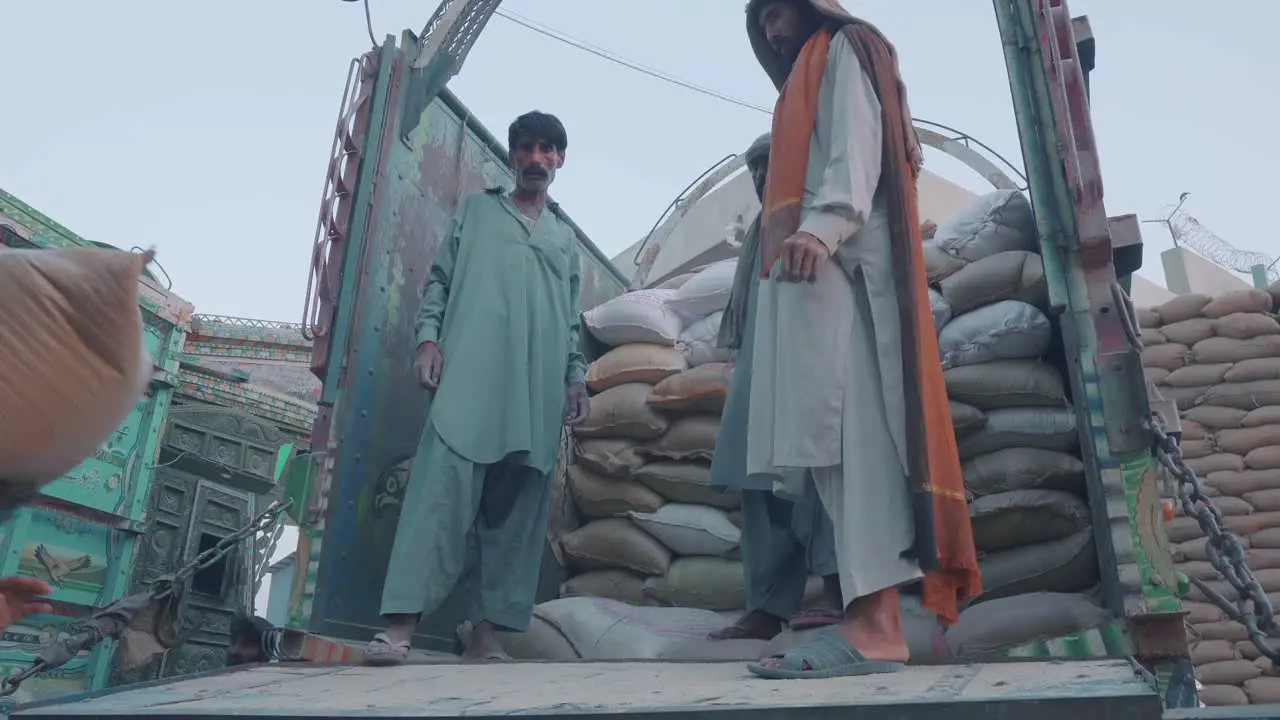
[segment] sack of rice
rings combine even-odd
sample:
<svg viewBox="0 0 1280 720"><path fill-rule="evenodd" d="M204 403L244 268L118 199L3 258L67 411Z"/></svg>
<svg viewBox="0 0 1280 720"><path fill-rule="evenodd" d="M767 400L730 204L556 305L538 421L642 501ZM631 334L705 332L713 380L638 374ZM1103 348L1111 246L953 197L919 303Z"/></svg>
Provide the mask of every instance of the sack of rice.
<svg viewBox="0 0 1280 720"><path fill-rule="evenodd" d="M1015 300L1041 308L1047 305L1048 290L1041 256L1032 252L1015 250L998 253L976 261L941 281L941 293L956 316L979 307L1005 300Z"/></svg>
<svg viewBox="0 0 1280 720"><path fill-rule="evenodd" d="M645 596L665 605L687 608L697 608L718 611L729 611L741 609L746 605L745 581L741 562L720 558L695 556L675 559L665 575L647 578L643 589Z"/></svg>
<svg viewBox="0 0 1280 720"><path fill-rule="evenodd" d="M1009 597L1034 592L1050 592L1071 593L1084 591L1099 582L1099 571L1092 529L1086 529L1064 539L985 554L979 561L983 592L972 604L977 604L1003 597Z"/></svg>
<svg viewBox="0 0 1280 720"><path fill-rule="evenodd" d="M944 379L949 399L967 404L984 411L1015 407L1061 407L1066 405L1066 388L1060 372L1049 364L1036 360L1003 360L981 364L956 367L944 371Z"/></svg>
<svg viewBox="0 0 1280 720"><path fill-rule="evenodd" d="M716 312L725 310L732 287L737 266L737 259L730 259L714 263L701 270L674 292L667 302L668 306L688 323L696 322Z"/></svg>
<svg viewBox="0 0 1280 720"><path fill-rule="evenodd" d="M1243 340L1225 337L1213 337L1195 344L1192 348L1188 359L1198 364L1225 363L1236 363L1251 359L1280 356L1280 335L1265 335ZM1145 351L1143 362L1147 364Z"/></svg>
<svg viewBox="0 0 1280 720"><path fill-rule="evenodd" d="M972 263L1002 252L1013 251L1036 251L1038 241L1037 228L1030 204L1025 195L1015 190L1000 190L982 196L938 224L938 228L932 242L945 253Z"/></svg>
<svg viewBox="0 0 1280 720"><path fill-rule="evenodd" d="M653 512L634 512L628 514L636 525L657 539L677 556L723 556L736 548L741 540L741 530L732 523L724 510L707 506L671 503Z"/></svg>
<svg viewBox="0 0 1280 720"><path fill-rule="evenodd" d="M977 497L1022 490L1055 490L1069 492L1082 497L1085 493L1085 466L1079 458L1063 452L1024 447L1006 449L972 458L961 464L965 486Z"/></svg>
<svg viewBox="0 0 1280 720"><path fill-rule="evenodd" d="M1201 364L1184 366L1175 369L1166 376L1160 384L1175 388L1203 388L1221 383L1227 374L1234 366L1229 363L1217 363L1213 364Z"/></svg>
<svg viewBox="0 0 1280 720"><path fill-rule="evenodd" d="M642 383L626 383L608 389L591 398L587 420L573 430L576 436L582 438L626 438L642 441L658 439L668 428L671 422L649 406L648 401L653 386Z"/></svg>
<svg viewBox="0 0 1280 720"><path fill-rule="evenodd" d="M1043 312L1028 304L1010 299L976 309L952 319L938 336L943 369L990 362L999 360L1037 359L1047 350L1051 340L1051 326Z"/></svg>
<svg viewBox="0 0 1280 720"><path fill-rule="evenodd" d="M1188 364L1191 358L1191 352L1188 347L1179 343L1170 342L1165 344L1146 347L1141 351L1141 361L1144 368L1160 368L1171 372Z"/></svg>
<svg viewBox="0 0 1280 720"><path fill-rule="evenodd" d="M1266 335L1280 334L1280 324L1270 314L1254 313L1235 313L1212 321L1214 331L1217 336L1244 340Z"/></svg>
<svg viewBox="0 0 1280 720"><path fill-rule="evenodd" d="M631 477L633 473L645 464L645 459L637 452L638 442L624 438L593 438L580 440L576 449L575 458L576 463L589 470L615 478L626 479Z"/></svg>
<svg viewBox="0 0 1280 720"><path fill-rule="evenodd" d="M1173 324L1201 316L1202 310L1212 301L1207 295L1192 293L1172 298L1156 308L1155 311L1159 316L1162 326Z"/></svg>
<svg viewBox="0 0 1280 720"><path fill-rule="evenodd" d="M591 522L561 538L562 549L572 568L581 571L616 569L626 569L645 575L661 575L667 571L671 561L670 552L650 535L646 533L627 518L608 518Z"/></svg>
<svg viewBox="0 0 1280 720"><path fill-rule="evenodd" d="M1268 406L1249 411L1238 422L1238 427L1257 427L1267 425L1280 425L1280 406ZM1229 412L1241 412L1233 409ZM1224 408L1217 408L1221 410L1228 411Z"/></svg>
<svg viewBox="0 0 1280 720"><path fill-rule="evenodd" d="M63 250L0 250L0 429L0 477L14 485L6 491L27 498L89 458L142 399L152 375L151 359L144 349L142 319L137 299L138 285L151 254L128 253L116 250L79 248Z"/></svg>
<svg viewBox="0 0 1280 720"><path fill-rule="evenodd" d="M589 571L575 576L560 585L559 597L595 597L611 599L636 605L648 604L643 594L645 577L631 571L614 569Z"/></svg>
<svg viewBox="0 0 1280 720"><path fill-rule="evenodd" d="M1227 407L1250 411L1265 406L1280 406L1280 380L1265 380L1263 381L1236 383L1226 383L1206 389L1202 396L1201 404L1214 406Z"/></svg>
<svg viewBox="0 0 1280 720"><path fill-rule="evenodd" d="M1184 418L1195 422L1211 430L1217 430L1241 427L1245 419L1250 413L1246 410L1225 407L1205 406L1199 406L1188 410L1183 413Z"/></svg>
<svg viewBox="0 0 1280 720"><path fill-rule="evenodd" d="M638 448L638 452L647 457L674 461L697 460L710 461L713 456L721 419L718 415L701 414L676 419L661 438Z"/></svg>
<svg viewBox="0 0 1280 720"><path fill-rule="evenodd" d="M684 355L690 368L694 368L709 363L723 363L729 361L731 350L717 346L723 311L718 311L689 325L681 332L676 346Z"/></svg>
<svg viewBox="0 0 1280 720"><path fill-rule="evenodd" d="M1200 309L1199 314L1212 319L1216 319L1239 313L1271 313L1272 303L1270 296L1265 290L1253 289L1246 289L1227 293L1216 298L1207 303Z"/></svg>
<svg viewBox="0 0 1280 720"><path fill-rule="evenodd" d="M1056 408L1005 408L993 410L987 413L988 423L983 429L958 441L960 459L964 461L986 454L1015 447L1034 448L1072 453L1079 453L1079 442L1074 413L1070 407Z"/></svg>
<svg viewBox="0 0 1280 720"><path fill-rule="evenodd" d="M667 304L677 290L635 290L611 299L583 314L583 324L594 337L607 346L614 347L632 343L650 343L674 346L684 325L683 321Z"/></svg>
<svg viewBox="0 0 1280 720"><path fill-rule="evenodd" d="M968 607L960 615L956 623L945 631L945 638L952 657L972 661L994 658L1004 651L1037 641L1073 635L1104 625L1112 620L1111 613L1097 604L1087 595L1042 592L993 600Z"/></svg>
<svg viewBox="0 0 1280 720"><path fill-rule="evenodd" d="M971 434L985 427L987 421L986 417L981 411L974 407L961 402L950 400L949 407L952 424L957 438Z"/></svg>
<svg viewBox="0 0 1280 720"><path fill-rule="evenodd" d="M586 377L587 386L594 392L599 392L627 383L642 383L653 385L688 368L688 364L683 354L673 347L646 343L633 343L614 348L589 365Z"/></svg>
<svg viewBox="0 0 1280 720"><path fill-rule="evenodd" d="M665 411L721 413L731 382L730 371L725 363L714 362L701 365L668 378L655 386L648 398L648 405Z"/></svg>
<svg viewBox="0 0 1280 720"><path fill-rule="evenodd" d="M993 552L1063 539L1089 526L1089 509L1084 500L1074 494L1051 490L1017 490L978 498L969 505L975 547L982 552Z"/></svg>
<svg viewBox="0 0 1280 720"><path fill-rule="evenodd" d="M567 482L570 494L579 513L589 519L596 519L620 516L630 512L654 512L666 504L664 499L642 484L630 480L614 478L591 471L575 463L569 466L567 472Z"/></svg>
<svg viewBox="0 0 1280 720"><path fill-rule="evenodd" d="M952 311L949 305L941 294L929 287L928 292L932 317L934 326L936 332L941 332L942 329L952 317Z"/></svg>
<svg viewBox="0 0 1280 720"><path fill-rule="evenodd" d="M635 479L648 487L670 502L698 505L706 505L730 511L737 510L741 503L739 493L710 487L710 468L708 463L697 461L661 461L648 464L635 473Z"/></svg>
<svg viewBox="0 0 1280 720"><path fill-rule="evenodd" d="M1169 342L1178 343L1189 347L1201 341L1214 336L1214 321L1204 317L1198 317L1162 326L1158 332Z"/></svg>
<svg viewBox="0 0 1280 720"><path fill-rule="evenodd" d="M1267 358L1257 358L1245 360L1229 366L1223 377L1226 382L1239 383L1280 379L1280 357L1269 357Z"/></svg>

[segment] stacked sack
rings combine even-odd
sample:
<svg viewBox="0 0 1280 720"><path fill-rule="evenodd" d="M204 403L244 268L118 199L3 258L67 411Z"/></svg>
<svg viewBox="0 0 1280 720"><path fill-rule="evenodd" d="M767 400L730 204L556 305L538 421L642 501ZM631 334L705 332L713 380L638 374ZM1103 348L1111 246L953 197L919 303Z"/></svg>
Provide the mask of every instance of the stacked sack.
<svg viewBox="0 0 1280 720"><path fill-rule="evenodd" d="M737 265L734 261L725 261L652 289L626 293L584 314L587 330L611 349L590 365L586 383L594 394L587 422L574 430L578 443L575 461L568 468L568 486L584 525L561 539L561 549L573 575L561 588L561 597L591 596L634 604L730 611L746 605L741 563L735 557L741 535L735 519L740 497L709 487L710 465L728 386L727 353L715 343Z"/></svg>
<svg viewBox="0 0 1280 720"><path fill-rule="evenodd" d="M1273 297L1264 290L1243 290L1212 298L1197 294L1181 295L1160 306L1139 311L1144 373L1166 398L1177 403L1182 427L1182 449L1187 465L1198 474L1225 519L1226 529L1238 535L1247 549L1246 560L1274 605L1280 602L1280 324L1273 315ZM1280 678L1272 677L1270 660L1260 659L1243 626L1230 620L1193 585L1186 609L1190 612L1192 660L1203 688L1200 699L1208 705L1236 705L1280 702ZM1194 518L1184 517L1180 514L1166 525L1178 571L1205 581L1222 596L1234 601L1237 595L1207 560L1204 536Z"/></svg>
<svg viewBox="0 0 1280 720"><path fill-rule="evenodd" d="M1064 377L1065 358L1055 328L1044 312L1049 300L1031 205L1019 191L1000 191L986 195L939 224L933 237L924 242L931 303L981 568L984 593L970 604L946 636L951 653L957 657L977 658L1035 640L1071 634L1105 623L1110 616L1086 595L1099 579L1077 428Z"/></svg>

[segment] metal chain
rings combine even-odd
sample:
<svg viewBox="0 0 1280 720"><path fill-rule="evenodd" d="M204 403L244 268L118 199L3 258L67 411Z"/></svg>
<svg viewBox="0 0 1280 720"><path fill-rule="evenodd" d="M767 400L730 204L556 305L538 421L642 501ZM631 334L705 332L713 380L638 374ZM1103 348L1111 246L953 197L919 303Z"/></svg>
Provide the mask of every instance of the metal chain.
<svg viewBox="0 0 1280 720"><path fill-rule="evenodd" d="M292 504L292 498L281 502L275 502L258 514L244 527L219 541L214 547L202 552L175 573L158 578L151 586L150 595L153 602L168 599L176 594L180 599L188 580L197 572L213 565L232 551L239 543L273 524ZM62 643L79 646L77 653L67 653L67 661L80 651L86 650L102 642L108 637L89 623L86 627L80 628L71 627L56 640L45 647L49 648ZM8 697L15 693L22 682L39 673L54 669L65 662L50 662L42 655L32 662L30 666L6 679L0 687L0 698Z"/></svg>
<svg viewBox="0 0 1280 720"><path fill-rule="evenodd" d="M1232 620L1246 627L1249 638L1261 654L1271 660L1274 667L1280 668L1280 654L1267 641L1278 629L1272 605L1266 593L1246 563L1244 547L1237 536L1226 529L1223 516L1204 492L1198 476L1185 462L1177 440L1166 432L1158 416L1153 413L1149 425L1155 439L1155 456L1160 463L1177 481L1177 497L1184 515L1195 519L1206 537L1206 556L1211 565L1228 581L1240 599L1235 604L1197 578L1192 577L1188 580Z"/></svg>

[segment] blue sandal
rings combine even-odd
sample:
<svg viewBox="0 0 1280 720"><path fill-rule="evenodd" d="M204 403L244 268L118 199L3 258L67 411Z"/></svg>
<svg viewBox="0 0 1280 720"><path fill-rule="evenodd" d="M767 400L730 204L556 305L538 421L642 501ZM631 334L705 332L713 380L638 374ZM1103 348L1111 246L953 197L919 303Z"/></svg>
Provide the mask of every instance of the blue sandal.
<svg viewBox="0 0 1280 720"><path fill-rule="evenodd" d="M748 664L748 670L753 674L765 679L819 679L893 673L901 671L905 663L869 660L855 647L833 630L826 630L816 634L811 640L779 654L772 655L770 659L779 661L778 666L773 667L758 663Z"/></svg>

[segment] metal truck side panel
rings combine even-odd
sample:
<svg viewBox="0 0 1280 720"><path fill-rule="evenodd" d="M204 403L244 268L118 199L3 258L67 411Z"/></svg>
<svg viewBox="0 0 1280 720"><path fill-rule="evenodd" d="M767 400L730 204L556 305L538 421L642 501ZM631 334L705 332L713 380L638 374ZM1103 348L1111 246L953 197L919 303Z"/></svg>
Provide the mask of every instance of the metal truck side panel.
<svg viewBox="0 0 1280 720"><path fill-rule="evenodd" d="M412 377L413 321L434 253L463 197L494 185L512 183L504 149L447 90L427 105L412 127L402 127L398 110L411 83L413 36L406 34L399 49L387 43L378 56L389 68L379 68L357 186L351 192L368 200L356 203L341 288L332 311L321 306L320 314L334 316L322 402L332 401L332 417L323 438L318 426L313 448L328 454L319 459L320 521L305 530L299 546L299 563L308 570L297 579L290 624L331 636L368 638L381 623L378 613L382 585L411 457L415 450L429 400ZM582 307L590 307L625 290L625 279L578 230L583 270ZM452 643L452 621L442 621L431 634L438 643Z"/></svg>

